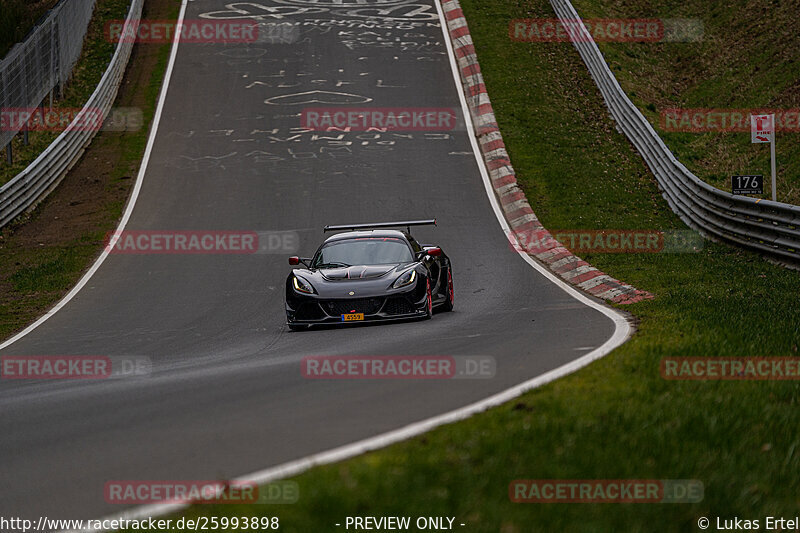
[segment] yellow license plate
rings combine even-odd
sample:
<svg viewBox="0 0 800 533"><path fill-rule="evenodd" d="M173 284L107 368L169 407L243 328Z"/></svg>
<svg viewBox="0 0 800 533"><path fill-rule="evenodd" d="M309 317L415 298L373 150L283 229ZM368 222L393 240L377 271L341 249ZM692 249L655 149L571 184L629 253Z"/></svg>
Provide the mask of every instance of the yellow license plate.
<svg viewBox="0 0 800 533"><path fill-rule="evenodd" d="M342 319L342 321L363 321L364 319L364 314L362 313L354 313L352 314L345 314L341 315Z"/></svg>

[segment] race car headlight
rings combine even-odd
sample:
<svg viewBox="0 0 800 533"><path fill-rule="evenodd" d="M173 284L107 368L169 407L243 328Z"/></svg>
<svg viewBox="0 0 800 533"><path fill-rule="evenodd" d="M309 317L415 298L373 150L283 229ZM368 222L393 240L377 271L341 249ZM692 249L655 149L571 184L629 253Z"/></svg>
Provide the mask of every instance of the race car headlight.
<svg viewBox="0 0 800 533"><path fill-rule="evenodd" d="M403 274L396 280L392 286L394 288L398 288L406 286L412 284L416 279L416 271L413 269Z"/></svg>
<svg viewBox="0 0 800 533"><path fill-rule="evenodd" d="M294 276L293 279L293 286L296 291L303 293L309 294L313 294L314 290L310 283L301 278Z"/></svg>

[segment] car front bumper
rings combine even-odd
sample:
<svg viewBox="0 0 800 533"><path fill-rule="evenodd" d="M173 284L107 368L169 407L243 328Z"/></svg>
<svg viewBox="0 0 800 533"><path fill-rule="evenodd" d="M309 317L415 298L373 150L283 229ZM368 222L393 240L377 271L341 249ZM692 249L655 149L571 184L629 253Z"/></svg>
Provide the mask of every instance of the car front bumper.
<svg viewBox="0 0 800 533"><path fill-rule="evenodd" d="M357 323L398 320L424 317L427 313L427 300L425 296L417 301L414 297L414 290L409 292L368 298L322 298L310 295L306 296L294 295L286 301L287 322L292 325L352 324ZM364 314L363 320L353 321L345 321L342 316L348 314Z"/></svg>

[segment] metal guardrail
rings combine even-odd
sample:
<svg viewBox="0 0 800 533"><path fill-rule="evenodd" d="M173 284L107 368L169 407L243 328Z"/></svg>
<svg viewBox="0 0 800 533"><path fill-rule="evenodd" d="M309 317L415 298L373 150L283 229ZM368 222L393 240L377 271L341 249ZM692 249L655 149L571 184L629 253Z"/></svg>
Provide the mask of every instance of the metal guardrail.
<svg viewBox="0 0 800 533"><path fill-rule="evenodd" d="M80 157L97 132L97 129L81 127L84 120L80 112L68 127L23 171L0 188L0 227L5 225L48 195L59 183ZM101 110L104 118L107 117L115 99L130 56L133 45L132 40L121 38L116 47L115 52L100 82L84 106L83 111L92 115ZM126 20L140 19L143 0L132 0Z"/></svg>
<svg viewBox="0 0 800 533"><path fill-rule="evenodd" d="M617 81L585 26L581 23L582 38L572 40L600 90L610 112L622 131L638 151L655 176L665 198L670 206L686 224L707 236L742 246L795 266L800 265L800 206L731 194L711 186L698 178L676 159L643 115L627 96ZM581 19L569 0L549 0L560 20L574 22Z"/></svg>

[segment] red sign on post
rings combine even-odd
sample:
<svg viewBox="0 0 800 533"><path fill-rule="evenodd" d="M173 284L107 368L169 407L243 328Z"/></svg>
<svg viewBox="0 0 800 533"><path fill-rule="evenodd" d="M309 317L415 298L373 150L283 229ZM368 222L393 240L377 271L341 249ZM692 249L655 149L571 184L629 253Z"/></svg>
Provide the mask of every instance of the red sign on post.
<svg viewBox="0 0 800 533"><path fill-rule="evenodd" d="M776 167L775 144L775 114L770 114L766 115L751 115L751 143L769 143L771 151L771 168L772 200L777 202L776 185Z"/></svg>
<svg viewBox="0 0 800 533"><path fill-rule="evenodd" d="M751 143L768 143L772 141L774 137L774 115L751 115Z"/></svg>

